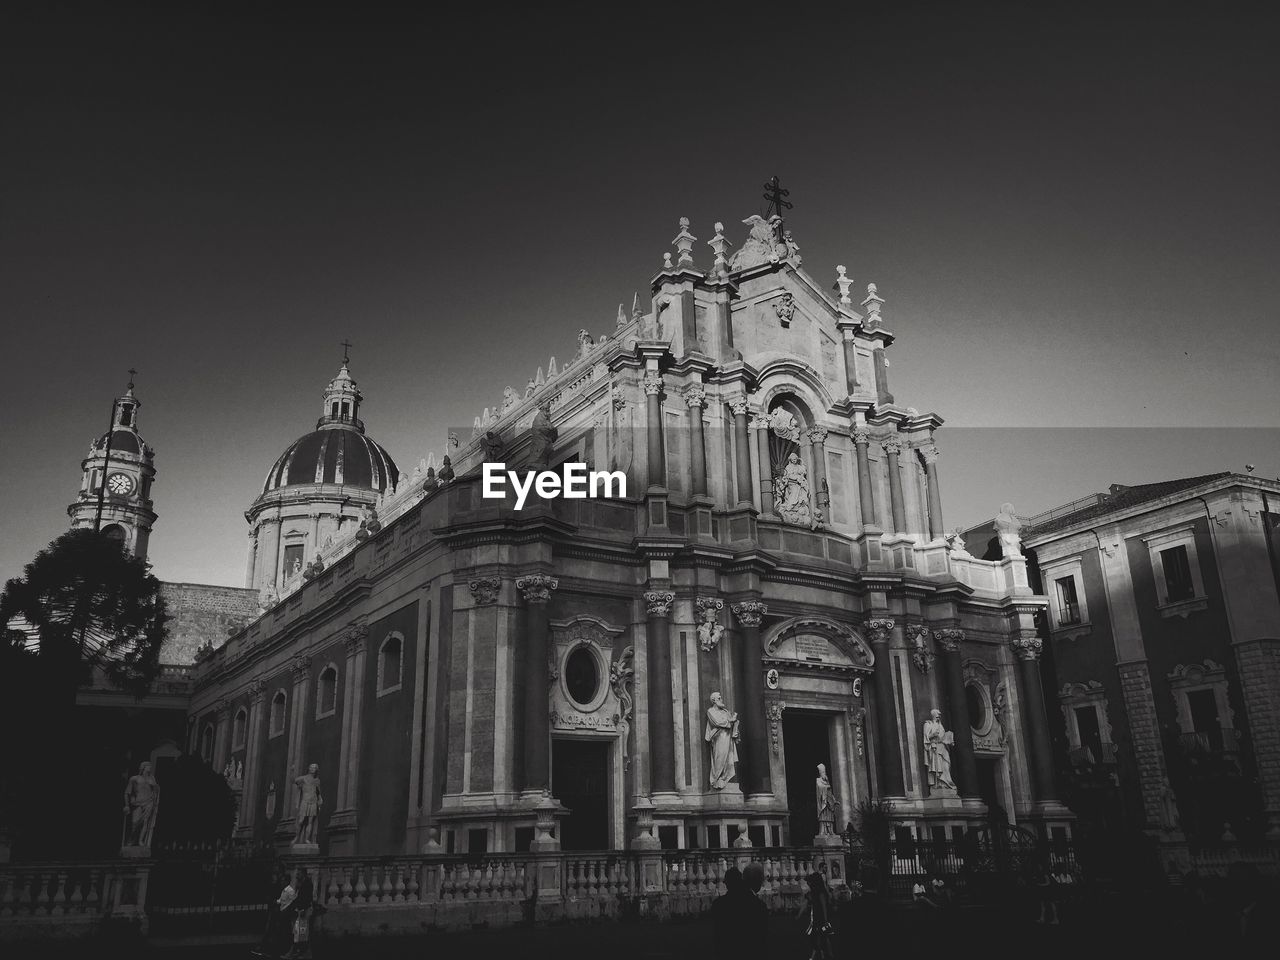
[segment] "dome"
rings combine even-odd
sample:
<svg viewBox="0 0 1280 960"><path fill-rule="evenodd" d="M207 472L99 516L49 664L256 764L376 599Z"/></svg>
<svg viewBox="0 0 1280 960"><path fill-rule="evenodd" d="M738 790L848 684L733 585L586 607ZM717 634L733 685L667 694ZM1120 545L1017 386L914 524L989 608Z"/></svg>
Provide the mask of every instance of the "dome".
<svg viewBox="0 0 1280 960"><path fill-rule="evenodd" d="M351 426L328 426L305 435L292 443L275 462L265 479L263 493L288 486L320 483L343 485L383 492L399 477L398 468L389 453L378 443Z"/></svg>
<svg viewBox="0 0 1280 960"><path fill-rule="evenodd" d="M139 436L132 430L117 428L112 431L111 446L113 453L127 453L137 455L142 455L142 447ZM94 448L99 451L105 450L107 435L103 434L95 441Z"/></svg>

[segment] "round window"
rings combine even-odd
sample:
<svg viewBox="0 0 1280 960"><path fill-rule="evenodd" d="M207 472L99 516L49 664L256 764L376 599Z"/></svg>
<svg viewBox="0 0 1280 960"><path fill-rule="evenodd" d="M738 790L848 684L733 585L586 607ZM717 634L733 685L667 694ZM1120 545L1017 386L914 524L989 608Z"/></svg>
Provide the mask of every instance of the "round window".
<svg viewBox="0 0 1280 960"><path fill-rule="evenodd" d="M974 684L968 684L965 688L967 707L970 726L975 730L985 730L987 723L987 710L985 701L980 690Z"/></svg>
<svg viewBox="0 0 1280 960"><path fill-rule="evenodd" d="M580 705L589 705L597 695L599 684L599 675L596 658L588 647L581 647L570 653L565 664L565 684L570 697Z"/></svg>

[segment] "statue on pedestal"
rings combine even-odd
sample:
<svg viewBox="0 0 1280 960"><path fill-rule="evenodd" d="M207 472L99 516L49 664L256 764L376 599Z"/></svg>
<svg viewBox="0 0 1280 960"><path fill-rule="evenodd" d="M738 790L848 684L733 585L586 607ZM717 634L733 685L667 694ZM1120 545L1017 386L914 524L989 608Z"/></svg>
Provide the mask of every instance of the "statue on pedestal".
<svg viewBox="0 0 1280 960"><path fill-rule="evenodd" d="M923 726L923 732L926 766L931 792L938 794L954 794L956 788L951 776L951 766L949 749L954 743L954 734L946 730L940 718L942 713L935 707L930 713L930 718Z"/></svg>
<svg viewBox="0 0 1280 960"><path fill-rule="evenodd" d="M308 773L295 778L295 784L298 788L297 827L293 844L297 845L306 844L313 845L317 843L317 819L323 800L317 764L311 763L308 769Z"/></svg>
<svg viewBox="0 0 1280 960"><path fill-rule="evenodd" d="M798 454L792 451L781 471L774 479L774 490L775 510L786 521L790 523L805 526L811 525L813 518L811 508L808 474Z"/></svg>
<svg viewBox="0 0 1280 960"><path fill-rule="evenodd" d="M553 445L558 436L558 430L551 422L550 401L548 400L540 404L531 426L530 467L548 467L553 451Z"/></svg>
<svg viewBox="0 0 1280 960"><path fill-rule="evenodd" d="M737 744L740 739L738 715L727 708L719 692L713 692L710 698L712 706L708 709L704 738L711 746L709 779L712 789L721 790L736 774L735 767L737 760Z"/></svg>
<svg viewBox="0 0 1280 960"><path fill-rule="evenodd" d="M1003 557L1008 558L1022 556L1020 545L1020 531L1023 525L1021 521L1016 515L1014 504L1006 503L1001 506L1000 512L996 517L993 524L998 535Z"/></svg>
<svg viewBox="0 0 1280 960"><path fill-rule="evenodd" d="M819 836L833 836L835 821L835 796L827 774L825 764L819 763L817 767L818 775L816 779L816 801L819 829Z"/></svg>
<svg viewBox="0 0 1280 960"><path fill-rule="evenodd" d="M146 848L150 847L157 815L160 790L157 782L152 775L151 762L142 762L139 768L139 772L129 779L124 796L124 813L127 817L126 840L125 846Z"/></svg>

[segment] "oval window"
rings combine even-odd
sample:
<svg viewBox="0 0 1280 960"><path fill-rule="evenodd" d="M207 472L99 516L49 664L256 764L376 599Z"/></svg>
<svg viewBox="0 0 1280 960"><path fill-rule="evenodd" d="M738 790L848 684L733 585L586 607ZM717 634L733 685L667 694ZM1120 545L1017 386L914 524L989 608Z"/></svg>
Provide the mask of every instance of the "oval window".
<svg viewBox="0 0 1280 960"><path fill-rule="evenodd" d="M589 705L598 693L599 679L596 658L588 647L580 647L568 655L565 666L565 684L570 697L580 705Z"/></svg>
<svg viewBox="0 0 1280 960"><path fill-rule="evenodd" d="M974 685L968 684L965 689L969 721L971 726L975 730L984 730L986 726L986 706L981 693Z"/></svg>

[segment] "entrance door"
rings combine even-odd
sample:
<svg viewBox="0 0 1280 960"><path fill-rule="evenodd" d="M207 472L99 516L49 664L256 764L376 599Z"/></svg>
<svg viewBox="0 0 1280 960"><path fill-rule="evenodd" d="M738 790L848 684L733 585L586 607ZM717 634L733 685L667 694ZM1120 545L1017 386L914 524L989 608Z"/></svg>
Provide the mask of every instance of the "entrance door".
<svg viewBox="0 0 1280 960"><path fill-rule="evenodd" d="M987 805L991 816L1002 824L1008 822L1008 817L1003 805L1000 787L999 766L999 760L994 758L977 757L975 761L978 777L978 788L980 796Z"/></svg>
<svg viewBox="0 0 1280 960"><path fill-rule="evenodd" d="M566 850L603 850L609 848L609 741L574 739L554 739L552 747L552 793L570 812L562 823L561 849Z"/></svg>
<svg viewBox="0 0 1280 960"><path fill-rule="evenodd" d="M833 767L829 733L831 716L827 714L788 710L783 715L782 723L785 755L785 769L790 825L790 843L794 846L808 846L818 832L816 780L818 763L825 764L829 780L835 785L840 782ZM836 831L842 830L844 825L836 823Z"/></svg>

